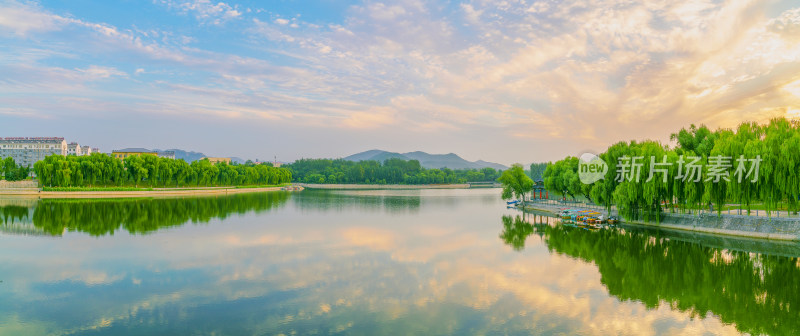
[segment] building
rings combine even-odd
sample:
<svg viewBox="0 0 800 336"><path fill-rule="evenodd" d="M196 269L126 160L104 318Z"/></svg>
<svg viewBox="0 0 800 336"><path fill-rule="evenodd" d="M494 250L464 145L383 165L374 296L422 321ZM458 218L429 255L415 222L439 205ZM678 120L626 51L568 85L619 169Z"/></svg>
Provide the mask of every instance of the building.
<svg viewBox="0 0 800 336"><path fill-rule="evenodd" d="M68 155L77 156L81 156L82 154L82 150L81 146L77 143L76 142L72 142L67 145Z"/></svg>
<svg viewBox="0 0 800 336"><path fill-rule="evenodd" d="M18 165L32 167L34 163L44 159L48 155L56 154L66 156L68 153L68 145L63 137L8 137L4 138L0 138L0 158L4 159L8 157L12 157Z"/></svg>
<svg viewBox="0 0 800 336"><path fill-rule="evenodd" d="M231 164L231 158L221 157L205 157L202 159L206 159L210 161L210 163L215 164L219 162L224 162L227 164Z"/></svg>
<svg viewBox="0 0 800 336"><path fill-rule="evenodd" d="M155 155L164 158L175 159L175 151L153 151L143 148L124 148L126 149L114 150L112 152L112 156L121 160L123 160L127 157L134 155Z"/></svg>
<svg viewBox="0 0 800 336"><path fill-rule="evenodd" d="M124 148L126 149L114 150L112 152L112 156L121 160L123 160L127 157L137 155L154 155L158 154L154 151L142 148Z"/></svg>
<svg viewBox="0 0 800 336"><path fill-rule="evenodd" d="M84 155L86 156L90 155L95 152L90 146L81 146L81 151L83 156Z"/></svg>
<svg viewBox="0 0 800 336"><path fill-rule="evenodd" d="M173 151L160 151L155 153L160 157L164 158L175 159L175 152Z"/></svg>

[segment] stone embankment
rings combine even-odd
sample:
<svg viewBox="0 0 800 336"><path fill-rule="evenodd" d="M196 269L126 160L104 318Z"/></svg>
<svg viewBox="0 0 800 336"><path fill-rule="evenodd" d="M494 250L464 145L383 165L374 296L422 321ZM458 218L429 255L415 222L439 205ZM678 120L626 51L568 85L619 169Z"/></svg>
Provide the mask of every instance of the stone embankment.
<svg viewBox="0 0 800 336"><path fill-rule="evenodd" d="M298 184L304 188L311 189L347 190L372 190L393 189L397 190L420 189L465 189L470 187L470 184L437 184L415 185L402 185L396 184L388 185L366 184L311 184L303 183L305 184Z"/></svg>
<svg viewBox="0 0 800 336"><path fill-rule="evenodd" d="M43 191L39 188L35 181L24 181L14 182L0 181L0 196L7 197L65 198L113 198L136 197L167 197L188 196L221 195L274 191L298 191L303 190L303 187L297 186L250 188L218 187L196 188L155 188L151 190L123 191Z"/></svg>
<svg viewBox="0 0 800 336"><path fill-rule="evenodd" d="M771 217L724 214L720 216L716 214L705 213L700 215L684 214L665 214L663 219L659 222L653 222L641 220L624 221L625 224L631 224L669 229L690 231L721 235L749 237L776 240L783 240L800 241L800 218L784 217ZM556 214L564 207L571 207L567 205L558 205L538 203L533 202L526 205L525 210L541 211ZM612 215L617 214L612 210Z"/></svg>

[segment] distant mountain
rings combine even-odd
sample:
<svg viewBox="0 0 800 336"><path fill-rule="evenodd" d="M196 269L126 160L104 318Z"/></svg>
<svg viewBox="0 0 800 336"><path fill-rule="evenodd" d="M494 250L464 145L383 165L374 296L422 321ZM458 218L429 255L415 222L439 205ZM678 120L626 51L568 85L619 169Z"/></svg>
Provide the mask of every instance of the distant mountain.
<svg viewBox="0 0 800 336"><path fill-rule="evenodd" d="M344 158L345 160L354 161L358 161L373 160L382 162L387 159L392 158L399 158L405 160L418 160L423 167L431 169L436 168L467 169L481 169L486 167L490 167L499 170L504 170L509 168L501 164L479 160L474 162L468 161L453 153L443 154L430 154L425 152L419 151L404 153L391 152L380 150L370 150L363 152L354 154Z"/></svg>
<svg viewBox="0 0 800 336"><path fill-rule="evenodd" d="M182 159L187 162L190 163L194 161L199 160L207 156L204 154L199 152L189 151L188 152L180 149L168 149L165 151L171 151L175 152L175 159ZM153 149L156 151L162 151L157 149Z"/></svg>

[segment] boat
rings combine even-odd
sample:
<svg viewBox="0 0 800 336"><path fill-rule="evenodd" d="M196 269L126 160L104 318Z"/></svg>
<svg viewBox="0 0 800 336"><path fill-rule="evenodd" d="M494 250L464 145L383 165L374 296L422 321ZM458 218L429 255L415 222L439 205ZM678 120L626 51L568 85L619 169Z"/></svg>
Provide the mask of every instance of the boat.
<svg viewBox="0 0 800 336"><path fill-rule="evenodd" d="M520 201L518 200L512 200L514 201L510 201L506 202L508 206L509 205L516 205L520 203Z"/></svg>

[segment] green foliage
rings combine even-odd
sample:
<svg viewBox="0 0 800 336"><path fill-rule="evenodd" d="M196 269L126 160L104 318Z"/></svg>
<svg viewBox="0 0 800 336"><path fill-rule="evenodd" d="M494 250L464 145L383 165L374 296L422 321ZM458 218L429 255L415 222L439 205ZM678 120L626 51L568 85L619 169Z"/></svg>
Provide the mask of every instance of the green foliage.
<svg viewBox="0 0 800 336"><path fill-rule="evenodd" d="M659 220L666 206L670 211L709 208L713 205L719 215L727 203L741 204L750 213L753 202L762 202L769 214L783 204L793 213L800 211L800 157L800 124L777 118L764 125L753 123L742 123L736 130L720 129L713 131L704 126L691 126L671 135L671 139L676 141L676 148L670 148L654 141L619 143L613 145L599 155L607 164L609 169L604 179L589 185L582 185L577 177L578 158L569 157L548 165L544 173L544 182L547 189L575 197L579 192L596 203L609 207L616 205L621 215L628 219L641 218ZM619 180L618 175L620 158L642 156L640 181ZM679 174L686 175L690 157L699 157L700 180L682 178ZM736 175L739 159L748 160L761 158L758 168L758 179L752 182L753 175L747 176L753 161L742 162L745 170ZM710 171L720 163L721 158L728 158L727 175L716 178ZM660 172L650 178L651 166L667 162L666 182Z"/></svg>
<svg viewBox="0 0 800 336"><path fill-rule="evenodd" d="M6 159L0 161L0 171L3 175L3 178L7 181L18 181L26 179L29 176L30 170L28 167L24 167L16 164L15 160L11 157L7 157Z"/></svg>
<svg viewBox="0 0 800 336"><path fill-rule="evenodd" d="M502 217L503 226L503 230L499 236L503 241L506 244L510 246L516 251L520 251L524 249L526 240L534 231L533 225L525 221L522 217L519 216L513 217L506 215Z"/></svg>
<svg viewBox="0 0 800 336"><path fill-rule="evenodd" d="M112 188L127 188L132 186L135 191L139 186L151 187L174 187L243 186L276 185L291 182L291 171L285 168L277 168L265 165L246 164L242 165L232 165L222 162L212 164L207 160L200 160L189 164L182 160L163 158L152 155L130 156L121 160L102 153L94 153L89 156L71 156L51 155L33 165L35 171L42 187L81 188L103 187L99 190L118 191ZM63 189L67 190L87 190L85 189Z"/></svg>
<svg viewBox="0 0 800 336"><path fill-rule="evenodd" d="M360 161L356 162L340 159L333 160L329 159L302 159L285 166L290 169L296 182L311 183L344 184L356 183L371 184L436 184L496 181L499 176L499 172L492 168L484 168L480 170L468 169L455 170L446 168L440 169L426 169L421 166L418 160L404 160L397 158L389 158L382 163L378 161Z"/></svg>
<svg viewBox="0 0 800 336"><path fill-rule="evenodd" d="M532 190L534 183L532 179L526 175L523 167L519 164L514 164L511 168L503 172L498 180L502 185L503 189L502 194L502 199L508 199L515 198L520 199L524 202L526 193Z"/></svg>
<svg viewBox="0 0 800 336"><path fill-rule="evenodd" d="M532 163L530 166L530 176L534 181L543 180L544 173L548 165L549 164L545 162L543 163Z"/></svg>

